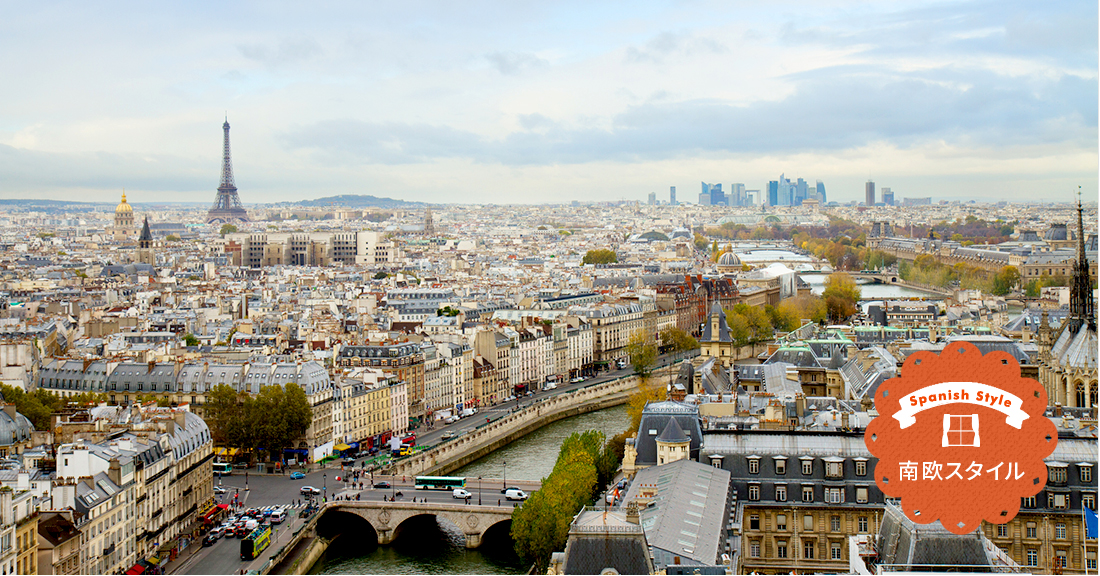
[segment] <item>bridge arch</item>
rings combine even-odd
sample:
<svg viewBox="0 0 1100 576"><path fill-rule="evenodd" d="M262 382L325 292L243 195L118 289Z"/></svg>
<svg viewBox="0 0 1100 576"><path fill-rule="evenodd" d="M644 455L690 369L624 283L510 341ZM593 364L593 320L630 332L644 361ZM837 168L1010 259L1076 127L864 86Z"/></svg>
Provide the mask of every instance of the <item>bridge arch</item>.
<svg viewBox="0 0 1100 576"><path fill-rule="evenodd" d="M354 512L338 509L327 509L317 521L317 533L320 537L331 540L342 534L352 534L361 535L362 538L378 542L379 536L377 531L368 518Z"/></svg>
<svg viewBox="0 0 1100 576"><path fill-rule="evenodd" d="M324 514L342 514L331 518L322 517L318 521L318 534L326 537L337 533L342 527L354 529L353 522L344 516L356 516L371 527L379 545L390 545L400 536L403 530L424 519L442 520L457 527L464 535L466 548L479 548L484 534L495 526L503 524L510 526L512 507L462 505L454 504L401 503L361 502L329 502ZM502 525L494 530L506 529ZM410 526L403 526L411 520Z"/></svg>

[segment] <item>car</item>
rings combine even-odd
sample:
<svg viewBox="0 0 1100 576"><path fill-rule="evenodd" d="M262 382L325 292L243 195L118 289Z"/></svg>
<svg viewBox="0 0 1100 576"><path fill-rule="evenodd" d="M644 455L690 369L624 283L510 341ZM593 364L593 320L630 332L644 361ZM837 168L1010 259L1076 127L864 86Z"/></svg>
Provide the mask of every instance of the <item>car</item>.
<svg viewBox="0 0 1100 576"><path fill-rule="evenodd" d="M356 461L355 458L351 458L349 457L342 460L342 464L345 466L354 466Z"/></svg>
<svg viewBox="0 0 1100 576"><path fill-rule="evenodd" d="M305 478L305 474L299 471L294 471L290 476L291 480L296 480Z"/></svg>
<svg viewBox="0 0 1100 576"><path fill-rule="evenodd" d="M322 490L318 488L310 486L303 486L300 490L301 494L307 496L316 495L320 495L322 492Z"/></svg>
<svg viewBox="0 0 1100 576"><path fill-rule="evenodd" d="M558 387L556 383L549 383L543 388L546 390L554 390Z"/></svg>
<svg viewBox="0 0 1100 576"><path fill-rule="evenodd" d="M216 486L218 487L214 487L213 491L215 495L221 495L225 494L229 491L228 490L220 486Z"/></svg>
<svg viewBox="0 0 1100 576"><path fill-rule="evenodd" d="M388 489L392 487L391 483L387 481L374 482L373 487L377 489Z"/></svg>
<svg viewBox="0 0 1100 576"><path fill-rule="evenodd" d="M509 489L505 494L506 500L517 500L522 501L527 499L528 495L523 491L519 489Z"/></svg>
<svg viewBox="0 0 1100 576"><path fill-rule="evenodd" d="M500 493L505 494L510 490L514 490L521 491L521 489L517 487L507 487L502 489L501 489Z"/></svg>
<svg viewBox="0 0 1100 576"><path fill-rule="evenodd" d="M452 431L448 431L444 433L443 433L441 438L443 439L441 440L448 440L452 439L456 437L456 433Z"/></svg>
<svg viewBox="0 0 1100 576"><path fill-rule="evenodd" d="M211 546L217 542L218 538L213 536L212 534L208 534L203 538L202 543L203 547Z"/></svg>
<svg viewBox="0 0 1100 576"><path fill-rule="evenodd" d="M214 538L215 540L224 536L225 534L225 526L220 525L211 529L208 535Z"/></svg>
<svg viewBox="0 0 1100 576"><path fill-rule="evenodd" d="M468 500L473 496L470 492L462 488L455 488L452 493L453 498L460 499Z"/></svg>

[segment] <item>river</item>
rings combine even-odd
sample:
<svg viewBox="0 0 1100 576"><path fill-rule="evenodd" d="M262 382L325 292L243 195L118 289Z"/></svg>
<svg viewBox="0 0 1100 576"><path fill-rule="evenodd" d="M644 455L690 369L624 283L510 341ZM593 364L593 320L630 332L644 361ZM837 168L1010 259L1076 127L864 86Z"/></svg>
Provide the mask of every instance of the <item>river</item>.
<svg viewBox="0 0 1100 576"><path fill-rule="evenodd" d="M406 532L416 534L416 538L399 538L392 546L365 545L361 539L344 537L337 539L312 570L310 574L524 574L528 569L515 554L509 542L486 542L480 549L466 550L463 533L455 526L430 520ZM624 405L561 420L546 426L456 471L453 476L502 478L506 472L508 479L539 481L551 472L562 441L574 432L592 429L602 431L609 438L627 429L631 420Z"/></svg>

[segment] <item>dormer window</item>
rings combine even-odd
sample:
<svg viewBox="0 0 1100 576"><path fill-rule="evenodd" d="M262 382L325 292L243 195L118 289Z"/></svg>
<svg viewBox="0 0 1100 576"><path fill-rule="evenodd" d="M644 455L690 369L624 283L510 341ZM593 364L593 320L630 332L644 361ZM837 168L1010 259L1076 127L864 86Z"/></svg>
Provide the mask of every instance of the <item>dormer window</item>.
<svg viewBox="0 0 1100 576"><path fill-rule="evenodd" d="M786 472L786 457L775 457L774 459L775 473L778 475L784 475Z"/></svg>
<svg viewBox="0 0 1100 576"><path fill-rule="evenodd" d="M758 474L760 467L760 456L749 456L748 459L748 472L751 474Z"/></svg>

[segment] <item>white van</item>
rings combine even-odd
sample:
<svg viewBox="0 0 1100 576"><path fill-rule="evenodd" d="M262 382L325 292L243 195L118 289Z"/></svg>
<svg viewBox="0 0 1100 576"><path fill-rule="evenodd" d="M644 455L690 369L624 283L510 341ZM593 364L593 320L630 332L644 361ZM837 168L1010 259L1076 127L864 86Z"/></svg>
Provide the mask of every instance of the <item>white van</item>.
<svg viewBox="0 0 1100 576"><path fill-rule="evenodd" d="M505 496L507 500L517 500L522 501L527 499L528 495L522 490L513 488L506 491Z"/></svg>
<svg viewBox="0 0 1100 576"><path fill-rule="evenodd" d="M279 524L285 521L287 514L285 508L279 508L277 509L270 515L269 520L271 524Z"/></svg>

